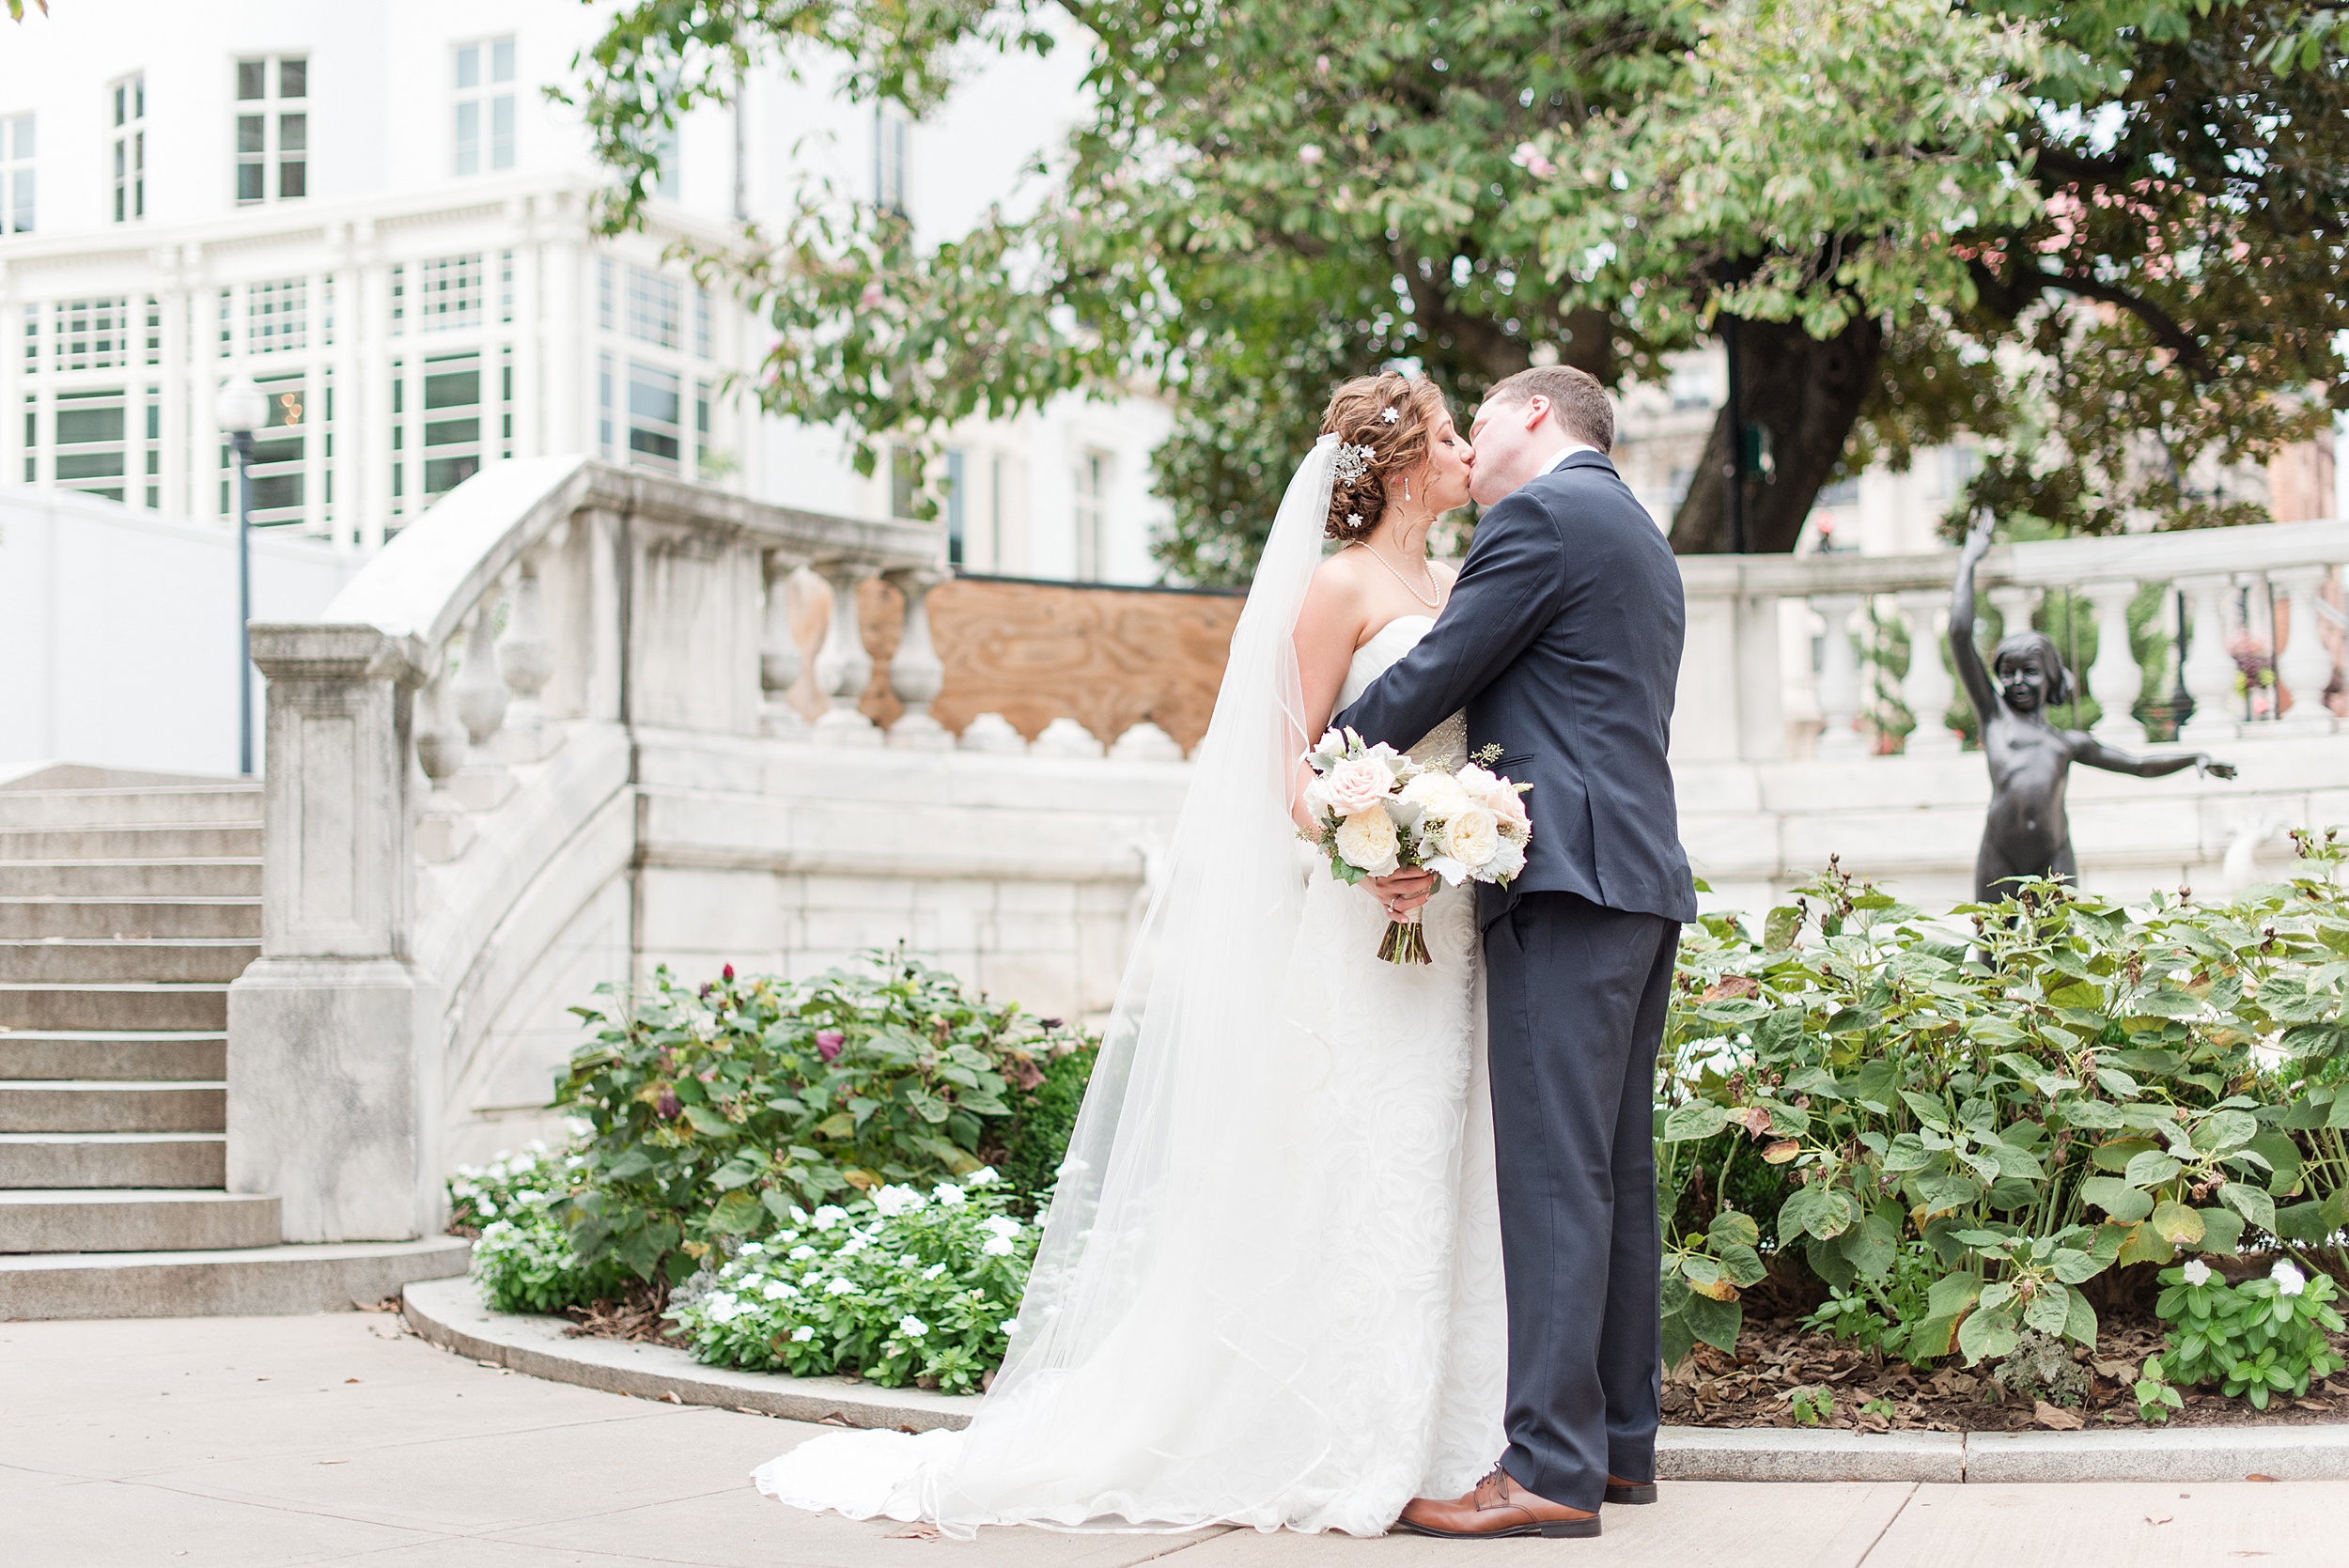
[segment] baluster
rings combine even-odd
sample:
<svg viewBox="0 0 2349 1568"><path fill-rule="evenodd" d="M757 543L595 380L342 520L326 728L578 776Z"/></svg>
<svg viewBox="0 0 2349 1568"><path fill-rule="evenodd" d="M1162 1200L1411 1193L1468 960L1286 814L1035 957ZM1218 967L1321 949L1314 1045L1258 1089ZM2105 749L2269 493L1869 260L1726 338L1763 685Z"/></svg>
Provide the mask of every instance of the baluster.
<svg viewBox="0 0 2349 1568"><path fill-rule="evenodd" d="M2279 733L2308 735L2332 734L2336 721L2326 705L2324 692L2333 675L2333 660L2321 634L2321 594L2335 571L2330 564L2292 567L2273 572L2272 580L2279 597L2289 605L2289 639L2277 658L2277 670L2282 687L2292 694L2292 707L2277 726Z"/></svg>
<svg viewBox="0 0 2349 1568"><path fill-rule="evenodd" d="M890 572L886 577L903 595L904 615L902 630L890 669L891 688L905 706L904 713L888 733L887 741L891 747L929 751L953 749L955 737L929 713L929 706L943 688L944 666L934 649L926 600L930 591L949 578L935 570L916 568Z"/></svg>
<svg viewBox="0 0 2349 1568"><path fill-rule="evenodd" d="M1053 719L1037 737L1032 747L1033 753L1041 756L1098 759L1106 753L1103 744L1079 721L1067 715Z"/></svg>
<svg viewBox="0 0 2349 1568"><path fill-rule="evenodd" d="M863 643L857 603L859 587L877 569L869 564L829 560L816 568L832 587L832 605L825 638L817 659L817 681L832 706L814 724L814 739L822 744L863 747L882 745L882 733L859 707L872 676L872 659Z"/></svg>
<svg viewBox="0 0 2349 1568"><path fill-rule="evenodd" d="M510 604L507 629L496 644L497 667L514 696L496 737L498 751L507 761L526 763L540 760L552 751L556 739L547 725L540 695L554 673L551 646L548 641L538 557L535 551L523 556Z"/></svg>
<svg viewBox="0 0 2349 1568"><path fill-rule="evenodd" d="M2236 717L2238 669L2227 646L2225 598L2233 586L2230 574L2180 578L2176 587L2186 598L2189 645L2184 667L2185 683L2195 706L2192 719L2181 729L2180 739L2198 744L2234 738L2242 728Z"/></svg>
<svg viewBox="0 0 2349 1568"><path fill-rule="evenodd" d="M1114 759L1124 761L1177 762L1183 760L1184 753L1181 744L1154 722L1144 719L1130 726L1119 736L1110 749L1110 755Z"/></svg>
<svg viewBox="0 0 2349 1568"><path fill-rule="evenodd" d="M1855 594L1812 596L1810 603L1826 622L1817 695L1823 721L1816 755L1823 760L1865 757L1872 748L1857 724L1861 697L1859 660L1849 626L1861 599Z"/></svg>
<svg viewBox="0 0 2349 1568"><path fill-rule="evenodd" d="M765 603L760 661L760 681L763 693L762 721L765 735L781 739L804 739L808 733L808 723L789 700L789 690L798 682L804 660L789 620L787 579L802 563L777 551L765 556Z"/></svg>
<svg viewBox="0 0 2349 1568"><path fill-rule="evenodd" d="M496 667L494 613L497 596L492 592L475 608L466 632L461 664L452 689L457 714L471 742L452 789L467 807L479 812L496 808L512 793L516 784L490 745L504 720L508 704L508 691Z"/></svg>
<svg viewBox="0 0 2349 1568"><path fill-rule="evenodd" d="M957 742L960 749L975 753L1003 754L1026 754L1030 744L1001 712L987 712L975 716L964 728Z"/></svg>
<svg viewBox="0 0 2349 1568"><path fill-rule="evenodd" d="M2082 591L2094 608L2098 653L2086 675L2088 690L2100 706L2101 713L2092 731L2096 740L2131 750L2146 745L2144 727L2131 712L2142 690L2143 675L2131 646L2126 614L2139 586L2132 581L2091 582Z"/></svg>
<svg viewBox="0 0 2349 1568"><path fill-rule="evenodd" d="M1988 598L2001 618L2000 640L2031 629L2032 615L2043 592L2036 587L2009 584L1988 589Z"/></svg>
<svg viewBox="0 0 2349 1568"><path fill-rule="evenodd" d="M415 698L413 739L418 764L429 782L430 791L419 814L415 835L415 852L424 860L441 863L459 857L474 836L462 805L447 786L463 764L465 737L451 714L446 653L443 652L436 661L440 673Z"/></svg>
<svg viewBox="0 0 2349 1568"><path fill-rule="evenodd" d="M1959 734L1947 726L1946 715L1953 700L1953 678L1944 660L1944 633L1949 596L1940 590L1905 591L1896 597L1909 627L1909 669L1902 684L1902 699L1916 722L1906 740L1905 751L1909 755L1952 755L1961 749Z"/></svg>

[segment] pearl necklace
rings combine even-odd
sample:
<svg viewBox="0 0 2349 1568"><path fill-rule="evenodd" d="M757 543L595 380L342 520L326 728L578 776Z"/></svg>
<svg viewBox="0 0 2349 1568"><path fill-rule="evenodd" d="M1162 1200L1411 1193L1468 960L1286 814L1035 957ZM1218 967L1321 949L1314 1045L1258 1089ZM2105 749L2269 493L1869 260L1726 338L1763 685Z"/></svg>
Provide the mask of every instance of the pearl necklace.
<svg viewBox="0 0 2349 1568"><path fill-rule="evenodd" d="M1426 569L1430 588L1436 590L1437 597L1431 598L1424 595L1406 579L1397 567L1365 541L1353 541L1377 558L1415 599L1431 610L1439 610L1442 602L1441 593L1433 577L1431 566Z"/></svg>

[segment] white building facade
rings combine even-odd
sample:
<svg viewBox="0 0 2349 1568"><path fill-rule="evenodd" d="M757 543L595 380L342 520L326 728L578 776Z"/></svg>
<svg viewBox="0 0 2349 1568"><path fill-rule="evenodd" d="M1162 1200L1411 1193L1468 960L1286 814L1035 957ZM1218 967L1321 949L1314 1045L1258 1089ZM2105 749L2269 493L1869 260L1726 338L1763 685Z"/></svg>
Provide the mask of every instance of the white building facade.
<svg viewBox="0 0 2349 1568"><path fill-rule="evenodd" d="M222 380L249 374L270 399L254 467L254 521L367 552L478 468L514 458L578 451L815 510L878 518L905 512L915 495L902 463L857 475L840 436L764 415L754 395L770 334L723 289L698 286L675 248L724 246L745 218L775 224L812 188L907 207L926 231L946 238L1011 190L1021 160L1050 142L1076 103L1072 63L1006 62L975 80L936 124L910 125L771 70L752 74L735 106L704 109L678 128L644 231L606 239L594 231L593 196L602 183L573 109L551 100L609 13L559 0L258 0L224 8L118 0L27 17L0 52L0 482L73 489L141 510L204 520L234 518L233 469L210 411ZM960 430L940 471L956 553L978 571L1118 582L1153 580L1148 455L1170 423L1156 402L1067 399L1020 419Z"/></svg>

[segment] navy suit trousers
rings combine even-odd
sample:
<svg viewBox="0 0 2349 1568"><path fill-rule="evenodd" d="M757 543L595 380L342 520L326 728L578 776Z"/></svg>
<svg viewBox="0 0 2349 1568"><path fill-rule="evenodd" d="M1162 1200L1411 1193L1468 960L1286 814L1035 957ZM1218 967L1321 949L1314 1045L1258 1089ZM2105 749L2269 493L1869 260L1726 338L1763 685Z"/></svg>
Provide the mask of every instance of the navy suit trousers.
<svg viewBox="0 0 2349 1568"><path fill-rule="evenodd" d="M1652 1136L1653 1067L1665 1028L1680 924L1657 914L1608 908L1569 893L1530 893L1486 928L1488 1044L1510 1340L1504 1467L1517 1483L1558 1504L1597 1510L1609 1472L1626 1482L1651 1482L1660 1406L1659 1233Z"/></svg>

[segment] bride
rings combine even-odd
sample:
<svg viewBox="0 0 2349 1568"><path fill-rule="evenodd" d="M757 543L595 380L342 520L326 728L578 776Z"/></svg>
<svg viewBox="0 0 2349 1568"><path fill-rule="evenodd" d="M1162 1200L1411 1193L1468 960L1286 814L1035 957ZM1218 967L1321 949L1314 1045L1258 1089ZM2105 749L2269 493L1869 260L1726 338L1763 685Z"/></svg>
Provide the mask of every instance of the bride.
<svg viewBox="0 0 2349 1568"><path fill-rule="evenodd" d="M1466 502L1473 456L1431 383L1389 372L1338 387L1315 443L1286 491L1254 580L1169 856L1168 872L1130 962L1051 1206L1006 1362L966 1433L845 1433L816 1437L755 1472L760 1489L799 1507L936 1522L953 1534L1003 1523L1123 1531L1180 1531L1216 1524L1379 1535L1411 1498L1463 1493L1502 1452L1506 1337L1477 942L1470 889L1439 890L1421 911L1432 964L1408 967L1377 959L1387 894L1301 869L1300 755L1337 712L1432 628L1452 582L1425 548L1436 518ZM1464 746L1456 714L1413 750L1423 759Z"/></svg>

